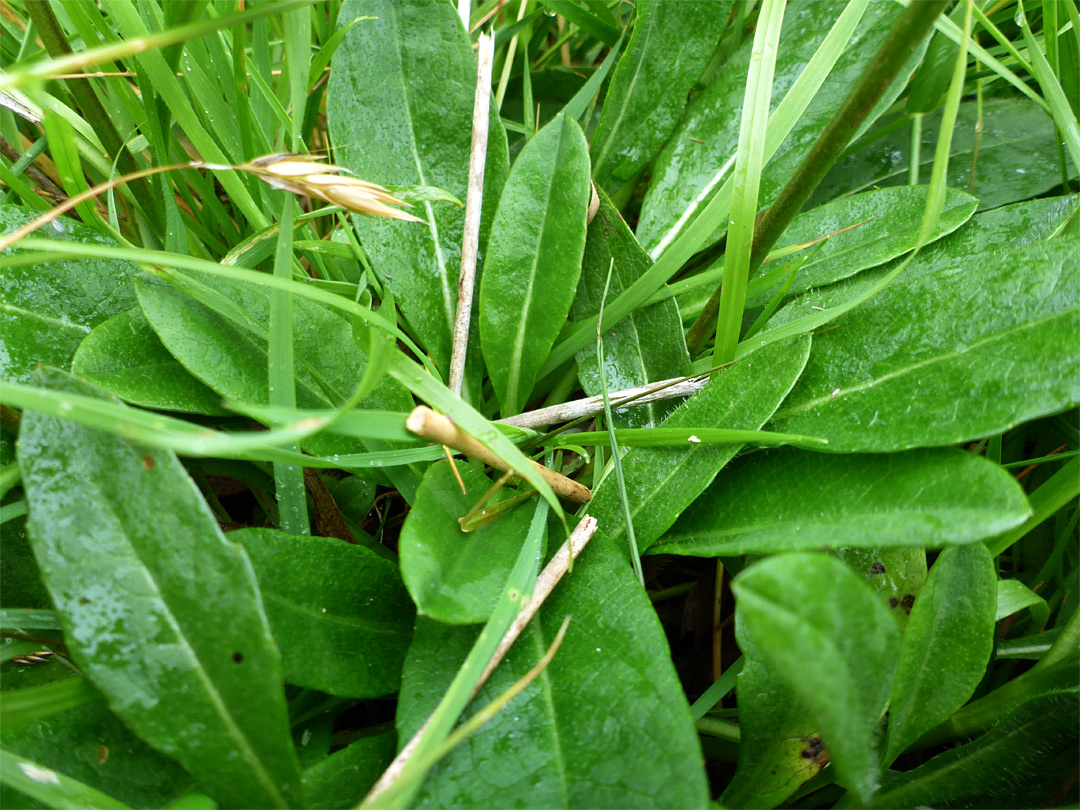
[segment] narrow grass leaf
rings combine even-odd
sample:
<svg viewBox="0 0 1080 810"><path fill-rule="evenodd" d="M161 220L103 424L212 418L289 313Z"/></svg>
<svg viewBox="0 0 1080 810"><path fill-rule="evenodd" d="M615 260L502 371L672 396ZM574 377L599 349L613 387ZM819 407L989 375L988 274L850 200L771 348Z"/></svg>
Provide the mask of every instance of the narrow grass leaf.
<svg viewBox="0 0 1080 810"><path fill-rule="evenodd" d="M129 810L127 805L61 773L33 762L9 751L2 751L0 755L0 781L12 787L31 798L57 810L74 810L85 807L101 808L101 810Z"/></svg>

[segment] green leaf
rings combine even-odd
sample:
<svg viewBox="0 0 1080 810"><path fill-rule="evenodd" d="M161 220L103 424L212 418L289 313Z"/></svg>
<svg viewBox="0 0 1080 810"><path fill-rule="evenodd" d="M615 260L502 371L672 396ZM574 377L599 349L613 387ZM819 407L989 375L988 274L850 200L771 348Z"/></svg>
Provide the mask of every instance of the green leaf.
<svg viewBox="0 0 1080 810"><path fill-rule="evenodd" d="M131 732L101 701L95 704L73 709L27 725L5 728L0 734L0 743L5 750L27 758L44 767L59 771L85 784L134 807L162 807L194 785L193 779L176 762L150 747ZM5 800L4 807L16 807Z"/></svg>
<svg viewBox="0 0 1080 810"><path fill-rule="evenodd" d="M809 353L809 337L800 337L766 347L716 374L708 385L677 408L663 423L664 428L688 428L708 426L755 430L772 414L797 380ZM715 476L738 452L740 445L690 444L683 448L633 448L622 459L626 483L639 549L644 550L659 538L712 481ZM601 530L616 540L625 533L625 523L614 476L610 474L595 492L588 511L597 518Z"/></svg>
<svg viewBox="0 0 1080 810"><path fill-rule="evenodd" d="M239 807L290 807L299 803L300 774L289 736L279 660L270 635L253 573L242 551L227 541L181 464L171 452L155 450L54 418L29 412L24 415L18 451L24 486L32 506L29 527L35 554L63 625L72 657L120 717L146 741L178 760L224 803ZM38 380L64 390L92 394L95 389L58 372L42 372Z"/></svg>
<svg viewBox="0 0 1080 810"><path fill-rule="evenodd" d="M129 263L99 259L85 259L17 267L6 267L0 278L0 380L27 382L39 363L60 367L68 366L79 344L93 328L107 319L136 305L130 282L137 269ZM45 227L52 239L65 242L111 244L98 230L61 216ZM8 233L34 219L34 214L16 206L0 205L0 232ZM3 254L10 256L14 249Z"/></svg>
<svg viewBox="0 0 1080 810"><path fill-rule="evenodd" d="M440 187L461 201L466 199L477 59L452 5L434 0L400 3L389 0L348 0L337 15L341 21L361 16L377 17L352 28L334 57L326 105L330 132L335 147L335 162L376 183ZM441 371L449 368L465 211L455 206L425 202L414 211L427 225L356 216L352 220L371 262L397 299L404 315ZM488 229L509 167L506 139L496 106L492 105L485 176L479 262L483 261ZM479 350L466 373L472 386L479 390Z"/></svg>
<svg viewBox="0 0 1080 810"><path fill-rule="evenodd" d="M593 165L593 180L612 196L624 185L633 181L658 152L671 133L684 109L686 97L705 68L728 21L733 0L642 0L637 3L634 30L612 79L590 147Z"/></svg>
<svg viewBox="0 0 1080 810"><path fill-rule="evenodd" d="M189 373L167 350L150 327L140 310L132 309L115 316L95 327L80 344L71 362L72 371L130 403L153 409L222 416L227 413L220 405L220 397Z"/></svg>
<svg viewBox="0 0 1080 810"><path fill-rule="evenodd" d="M1049 806L1051 797L1015 796L1020 805L1009 803L1005 796L1024 786L1031 773L1056 754L1076 745L1079 689L1075 688L1043 694L1022 704L979 739L940 754L914 770L902 773L890 772L881 791L869 806L885 808L927 806L938 806L984 796L986 800L975 802L973 806Z"/></svg>
<svg viewBox="0 0 1080 810"><path fill-rule="evenodd" d="M843 563L825 554L793 554L771 557L745 570L731 583L736 597L736 636L750 638L763 657L809 709L819 727L839 782L852 792L860 804L868 802L877 787L878 772L873 743L874 730L884 712L893 675L899 635L895 621L867 585Z"/></svg>
<svg viewBox="0 0 1080 810"><path fill-rule="evenodd" d="M38 686L5 691L2 709L0 716L5 727L36 721L101 699L101 695L82 677L67 677ZM38 649L40 644L33 648Z"/></svg>
<svg viewBox="0 0 1080 810"><path fill-rule="evenodd" d="M743 95L750 61L751 41L746 41L698 98L694 99L655 163L652 182L643 202L636 234L654 259L712 200L726 175L724 171L737 146ZM870 3L849 41L836 44L841 52L827 78L772 157L766 152L767 163L761 177L759 208L768 208L839 106L903 9L898 5ZM835 0L815 0L787 4L773 78L773 107L784 96L816 52L843 9ZM903 82L895 82L865 119L864 128L879 116L903 90ZM715 243L723 234L726 224L708 239L707 244Z"/></svg>
<svg viewBox="0 0 1080 810"><path fill-rule="evenodd" d="M996 568L984 544L973 544L968 546L946 549L936 560L913 608L901 645L890 705L888 733L883 762L889 764L922 734L946 719L969 699L983 676L993 647L996 600Z"/></svg>
<svg viewBox="0 0 1080 810"><path fill-rule="evenodd" d="M565 616L573 615L563 644L551 663L529 687L475 735L432 769L416 806L479 808L701 807L709 800L701 755L686 701L673 669L663 631L650 604L617 545L598 533L473 701L474 709L487 703L511 685L538 661ZM452 627L421 619L407 660L397 718L400 739L406 739L426 720L470 648L480 628Z"/></svg>
<svg viewBox="0 0 1080 810"><path fill-rule="evenodd" d="M480 285L480 331L484 358L504 416L520 413L527 402L538 372L566 319L579 280L586 234L586 217L589 200L589 162L584 134L574 120L562 114L531 138L518 157L503 190L492 230Z"/></svg>
<svg viewBox="0 0 1080 810"><path fill-rule="evenodd" d="M358 698L376 697L396 692L412 628L413 610L395 565L368 548L324 537L300 537L271 529L246 529L230 533L229 539L242 544L252 564L262 594L270 629L281 653L285 682L339 696Z"/></svg>
<svg viewBox="0 0 1080 810"><path fill-rule="evenodd" d="M375 736L361 738L304 771L303 777L307 807L311 810L337 810L355 805L359 799L367 793L394 757L396 737L392 730Z"/></svg>
<svg viewBox="0 0 1080 810"><path fill-rule="evenodd" d="M830 456L784 449L748 455L743 462L726 470L649 553L708 557L845 547L872 548L913 546L929 548L979 541L1022 523L1031 512L1023 491L1007 472L982 457L950 449L913 451L903 454Z"/></svg>
<svg viewBox="0 0 1080 810"><path fill-rule="evenodd" d="M837 321L835 327L819 336L803 377L770 425L771 430L828 437L830 451L881 452L921 446L947 445L1002 432L1019 423L1080 403L1080 365L1073 339L1080 326L1080 273L1076 273L1077 239L1062 238L985 255L974 274L965 256L956 256L938 272L896 283Z"/></svg>
<svg viewBox="0 0 1080 810"><path fill-rule="evenodd" d="M690 364L677 306L671 301L665 301L636 310L603 336L606 374L609 387L616 391L690 374ZM581 277L571 311L573 320L579 321L598 314L607 270L615 260L609 296L613 297L626 289L644 273L652 263L604 191L598 188L600 207L588 227ZM616 412L614 421L618 427L655 428L674 407L672 402L659 401ZM578 377L587 396L598 396L601 392L595 345L590 345L577 353Z"/></svg>
<svg viewBox="0 0 1080 810"><path fill-rule="evenodd" d="M858 226L831 237L817 254L801 267L788 294L794 295L808 289L832 283L905 254L916 246L927 198L927 186L904 186L870 191L815 208L796 217L778 244L778 249L811 241L853 226ZM971 218L979 201L959 190L948 189L942 214L930 239L936 240L953 232ZM747 293L747 308L756 308L765 305L779 287L785 273L763 267L763 272L749 283Z"/></svg>
<svg viewBox="0 0 1080 810"><path fill-rule="evenodd" d="M745 634L738 639L746 664L738 676L737 689L740 734L737 771L720 798L725 807L752 808L774 808L783 802L801 785L819 773L829 759L822 745L817 723L791 688L764 660L760 651Z"/></svg>
<svg viewBox="0 0 1080 810"><path fill-rule="evenodd" d="M855 548L847 547L830 552L861 576L889 609L902 633L906 628L913 605L927 578L927 553L922 547L880 548Z"/></svg>
<svg viewBox="0 0 1080 810"><path fill-rule="evenodd" d="M458 522L491 487L493 483L473 465L455 462L468 493L463 494L448 463L439 462L429 467L417 491L417 497L402 529L399 545L402 577L420 613L447 624L472 624L486 621L503 589L507 570L512 566L528 530L532 509L518 508L480 528L464 534Z"/></svg>
<svg viewBox="0 0 1080 810"><path fill-rule="evenodd" d="M103 810L129 810L127 805L64 774L42 766L9 751L2 751L0 757L0 781L57 810L76 810L87 807L99 808Z"/></svg>
<svg viewBox="0 0 1080 810"><path fill-rule="evenodd" d="M1043 622L1035 621L1036 626L1043 624L1049 612L1045 599L1041 597L1021 582L1013 579L1002 579L997 582L997 606L995 620L1000 621L1026 608L1032 608L1033 614L1043 616Z"/></svg>
<svg viewBox="0 0 1080 810"><path fill-rule="evenodd" d="M948 186L967 190L978 198L983 210L1026 199L1044 193L1062 182L1057 159L1053 121L1035 104L1022 98L997 98L982 102L980 119L978 104L973 101L961 103L950 152ZM909 127L903 127L875 140L870 132L864 147L839 160L812 196L810 206L847 194L875 187L907 184L911 160ZM940 110L923 118L920 156L924 172L933 159L941 115ZM972 166L977 142L978 150L972 183Z"/></svg>

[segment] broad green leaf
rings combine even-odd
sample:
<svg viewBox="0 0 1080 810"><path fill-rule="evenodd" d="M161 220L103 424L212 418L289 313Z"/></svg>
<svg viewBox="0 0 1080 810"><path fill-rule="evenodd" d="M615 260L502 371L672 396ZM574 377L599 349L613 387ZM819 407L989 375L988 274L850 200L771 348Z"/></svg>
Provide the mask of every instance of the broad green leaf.
<svg viewBox="0 0 1080 810"><path fill-rule="evenodd" d="M453 624L471 624L486 621L502 591L506 576L527 534L533 508L516 508L481 528L465 533L458 522L494 483L472 465L459 461L455 464L468 492L463 494L448 463L436 463L429 467L417 491L417 497L402 529L399 545L402 577L420 613L441 622Z"/></svg>
<svg viewBox="0 0 1080 810"><path fill-rule="evenodd" d="M590 192L588 151L584 136L575 120L560 115L526 143L506 181L491 232L479 293L479 320L484 359L504 417L520 413L527 402L538 371L566 320L580 276Z"/></svg>
<svg viewBox="0 0 1080 810"><path fill-rule="evenodd" d="M946 719L969 699L983 676L993 646L996 600L996 572L994 563L984 544L946 549L936 560L912 610L901 645L890 705L888 734L883 762L887 765L924 733Z"/></svg>
<svg viewBox="0 0 1080 810"><path fill-rule="evenodd" d="M180 761L220 802L237 807L291 807L299 803L300 774L288 731L280 662L270 635L254 575L243 552L223 537L214 517L173 453L155 450L55 418L29 412L24 415L18 451L24 486L31 502L30 535L46 583L63 623L70 653L87 677L104 693L111 709L147 742ZM39 372L39 380L54 387L90 394L96 389L58 372Z"/></svg>
<svg viewBox="0 0 1080 810"><path fill-rule="evenodd" d="M355 805L370 789L394 757L396 737L392 730L374 736L361 738L304 771L303 778L305 791L306 807L312 810L337 810Z"/></svg>
<svg viewBox="0 0 1080 810"><path fill-rule="evenodd" d="M285 682L339 696L357 698L380 697L398 689L401 668L412 631L413 610L395 565L368 548L324 537L300 537L271 529L246 529L230 533L229 539L242 544L252 564L262 595L271 631L281 653Z"/></svg>
<svg viewBox="0 0 1080 810"><path fill-rule="evenodd" d="M80 343L95 326L135 305L130 282L137 269L129 263L99 259L86 259L43 263L32 266L6 267L0 277L0 380L27 382L38 364L67 367ZM98 230L66 217L59 217L45 228L53 240L78 243L111 244ZM0 205L0 233L8 233L35 218L33 213L13 205Z"/></svg>
<svg viewBox="0 0 1080 810"><path fill-rule="evenodd" d="M905 631L912 608L927 578L927 552L920 547L866 549L846 547L830 552L862 577L892 614L901 632Z"/></svg>
<svg viewBox="0 0 1080 810"><path fill-rule="evenodd" d="M150 747L131 732L101 701L95 704L73 709L24 726L4 728L0 735L0 747L33 761L41 766L59 771L87 785L134 807L162 807L194 785L193 779L176 762ZM9 802L5 796L4 807L20 806Z"/></svg>
<svg viewBox="0 0 1080 810"><path fill-rule="evenodd" d="M1023 703L980 738L939 754L914 770L901 773L889 772L881 791L868 806L883 808L937 806L964 801L964 806L1048 806L1061 783L1061 772L1044 796L1032 796L1027 781L1033 772L1053 756L1076 746L1080 690L1074 688L1045 693ZM1075 754L1069 758L1075 764Z"/></svg>
<svg viewBox="0 0 1080 810"><path fill-rule="evenodd" d="M980 200L980 209L987 209L1022 200L1044 193L1062 182L1057 158L1053 121L1032 101L1019 98L997 98L983 102L981 123L977 101L961 103L951 147L948 186L968 191ZM874 140L874 131L868 134L866 146L840 159L818 187L810 201L811 206L847 194L874 187L899 185L907 182L911 159L909 125ZM940 110L923 119L921 157L923 173L928 173L937 140L941 114ZM978 148L972 183L973 157L977 142Z"/></svg>
<svg viewBox="0 0 1080 810"><path fill-rule="evenodd" d="M609 388L613 391L623 390L647 383L690 374L690 362L677 308L671 300L638 309L603 336L606 375ZM571 313L574 320L579 321L598 314L608 270L614 258L609 299L619 294L640 277L652 263L606 194L598 188L600 207L588 227L581 277ZM616 426L636 428L656 427L673 408L673 403L661 401L615 412ZM595 396L601 393L595 344L577 353L578 377L587 396Z"/></svg>
<svg viewBox="0 0 1080 810"><path fill-rule="evenodd" d="M142 312L167 349L189 372L226 399L261 404L269 403L266 326L269 320L270 291L266 287L224 279L212 279L207 286L243 316L246 327L175 288L147 275L136 279L136 292ZM293 296L293 331L297 405L302 408L321 409L339 405L350 395L360 379L368 358L354 340L349 322L339 314L323 305ZM412 398L395 382L385 378L362 404L367 407L406 411L412 408ZM322 434L304 441L304 448L323 456L357 452L357 441ZM390 467L385 471L408 500L419 480L420 472L409 467ZM366 439L362 445L371 450L390 449L385 443Z"/></svg>
<svg viewBox="0 0 1080 810"><path fill-rule="evenodd" d="M1002 579L997 582L997 605L995 619L999 621L1025 608L1032 608L1033 614L1042 615L1044 623L1049 611L1045 599L1034 592L1020 581L1012 579ZM1036 625L1043 623L1036 621Z"/></svg>
<svg viewBox="0 0 1080 810"><path fill-rule="evenodd" d="M618 546L598 533L473 701L473 710L484 705L525 674L540 659L565 616L573 615L564 641L547 670L466 744L454 750L431 771L416 806L479 808L697 807L706 805L708 797L700 750L686 701L673 669L662 627ZM451 627L421 619L407 660L397 718L400 740L408 740L438 702L476 638L479 628Z"/></svg>
<svg viewBox="0 0 1080 810"><path fill-rule="evenodd" d="M1005 470L981 457L951 449L921 450L889 455L827 455L784 449L749 455L723 473L649 553L709 557L846 547L871 548L915 546L929 548L979 541L1021 524L1031 512L1021 488Z"/></svg>
<svg viewBox="0 0 1080 810"><path fill-rule="evenodd" d="M687 96L705 68L727 24L733 2L729 0L640 0L637 4L633 34L613 75L590 147L594 182L612 196L623 186L635 180L665 143L682 114Z"/></svg>
<svg viewBox="0 0 1080 810"><path fill-rule="evenodd" d="M138 309L132 309L115 316L97 326L80 344L71 362L72 371L130 403L154 409L213 415L222 415L228 413L220 405L220 397L189 373L165 348Z"/></svg>
<svg viewBox="0 0 1080 810"><path fill-rule="evenodd" d="M755 430L770 417L798 379L810 350L810 341L806 335L764 348L714 375L708 385L678 407L663 423L664 428L722 427ZM738 452L740 445L710 445L689 443L686 448L635 448L627 451L622 460L629 502L639 549L644 550L661 536L712 481L715 476ZM595 492L588 511L598 519L600 529L616 540L625 534L625 522L614 475L609 475Z"/></svg>
<svg viewBox="0 0 1080 810"><path fill-rule="evenodd" d="M818 253L799 269L788 295L832 283L905 254L914 247L917 241L926 203L927 186L905 186L870 191L815 208L796 217L781 239L778 248L801 244L833 234ZM961 191L948 189L940 218L930 240L934 241L951 233L965 223L975 212L978 200ZM766 265L747 287L747 308L763 307L781 285L783 274Z"/></svg>
<svg viewBox="0 0 1080 810"><path fill-rule="evenodd" d="M1019 423L1080 403L1080 362L1073 339L1080 328L1080 241L1065 237L983 255L975 272L964 256L956 256L939 271L907 281L902 279L844 317L818 337L804 375L769 425L775 431L821 436L830 440L829 451L881 452L924 446L948 445L1001 432Z"/></svg>
<svg viewBox="0 0 1080 810"><path fill-rule="evenodd" d="M350 0L341 7L337 18L344 22L359 16L376 17L353 27L335 54L327 98L329 128L335 147L334 162L373 182L401 185L437 186L460 200L466 200L477 60L452 5L434 0L401 3L390 0ZM425 202L414 209L427 225L353 216L354 225L379 277L392 290L406 318L441 371L448 370L457 297L464 210L452 204ZM488 229L509 167L506 139L496 106L492 105L484 186L484 208L479 245L483 262ZM479 391L480 353L469 352L473 361L466 373ZM474 333L469 344L479 349Z"/></svg>
<svg viewBox="0 0 1080 810"><path fill-rule="evenodd" d="M99 808L103 810L127 810L127 805L68 776L62 772L56 771L8 751L1 751L0 756L0 782L13 788L57 810L75 810L86 807Z"/></svg>
<svg viewBox="0 0 1080 810"><path fill-rule="evenodd" d="M720 171L735 154L741 120L741 110L752 42L746 41L698 98L694 99L655 163L650 188L646 194L636 232L643 245L655 258L709 202L727 175ZM896 4L870 3L829 76L762 172L759 205L763 209L770 205L839 106L903 9ZM833 0L788 3L783 23L773 82L774 107L805 67L844 8ZM865 119L864 128L874 121L903 90L903 82L895 82ZM714 244L723 234L723 227L707 241Z"/></svg>
<svg viewBox="0 0 1080 810"><path fill-rule="evenodd" d="M817 722L838 779L863 805L873 796L878 780L877 754L873 749L873 733L886 707L900 634L889 612L864 582L840 561L827 555L802 553L770 557L750 567L732 581L742 631L760 651L763 658L806 705Z"/></svg>
<svg viewBox="0 0 1080 810"><path fill-rule="evenodd" d="M736 632L746 663L738 676L737 689L740 735L736 773L720 798L725 807L752 808L773 808L784 801L804 783L818 774L828 761L816 721L811 717L807 708L790 687L763 659L760 651L741 628L743 617L736 613Z"/></svg>

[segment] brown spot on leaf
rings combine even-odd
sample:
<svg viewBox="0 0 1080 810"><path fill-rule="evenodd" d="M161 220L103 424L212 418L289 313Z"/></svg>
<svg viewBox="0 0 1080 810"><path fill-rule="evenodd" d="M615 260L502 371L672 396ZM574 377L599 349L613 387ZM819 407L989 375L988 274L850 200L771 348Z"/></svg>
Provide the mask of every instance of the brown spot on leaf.
<svg viewBox="0 0 1080 810"><path fill-rule="evenodd" d="M149 471L153 470L156 464L155 459L151 456L144 456L141 460L142 466L145 471Z"/></svg>
<svg viewBox="0 0 1080 810"><path fill-rule="evenodd" d="M915 599L914 595L906 595L901 599L900 604L902 606L906 613L910 615L910 613L913 607Z"/></svg>
<svg viewBox="0 0 1080 810"><path fill-rule="evenodd" d="M874 575L880 575L886 573L886 567L879 561L875 561L870 567L870 573Z"/></svg>
<svg viewBox="0 0 1080 810"><path fill-rule="evenodd" d="M98 748L96 757L98 764L104 764L108 760L109 754L109 750L107 746L102 745Z"/></svg>
<svg viewBox="0 0 1080 810"><path fill-rule="evenodd" d="M820 735L812 735L814 736L801 738L804 746L800 752L800 756L805 759L812 759L819 770L823 768L829 761L829 754L824 744Z"/></svg>
<svg viewBox="0 0 1080 810"><path fill-rule="evenodd" d="M889 604L890 608L895 609L899 605L899 601L894 597L890 597Z"/></svg>

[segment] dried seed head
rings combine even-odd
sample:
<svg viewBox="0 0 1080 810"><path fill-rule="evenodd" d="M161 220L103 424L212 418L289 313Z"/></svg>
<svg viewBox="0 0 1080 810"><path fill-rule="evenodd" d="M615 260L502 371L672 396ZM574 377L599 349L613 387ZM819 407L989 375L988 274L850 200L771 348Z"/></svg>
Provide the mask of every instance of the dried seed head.
<svg viewBox="0 0 1080 810"><path fill-rule="evenodd" d="M424 222L419 218L390 206L394 205L412 207L393 197L388 190L377 184L340 174L347 170L335 165L316 162L319 158L303 155L275 154L258 158L238 167L259 177L271 186L298 194L317 198L350 211L368 216L378 216L416 222Z"/></svg>

